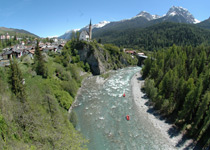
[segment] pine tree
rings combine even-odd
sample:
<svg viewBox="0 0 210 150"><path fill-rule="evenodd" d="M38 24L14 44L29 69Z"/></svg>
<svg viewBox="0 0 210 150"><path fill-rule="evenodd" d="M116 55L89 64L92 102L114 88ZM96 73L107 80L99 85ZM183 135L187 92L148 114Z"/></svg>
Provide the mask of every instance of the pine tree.
<svg viewBox="0 0 210 150"><path fill-rule="evenodd" d="M19 99L23 102L27 101L26 100L26 95L24 83L21 71L18 66L18 64L16 60L17 59L12 60L14 61L10 60L10 74L9 81L12 87L11 88L13 92L16 96Z"/></svg>
<svg viewBox="0 0 210 150"><path fill-rule="evenodd" d="M190 114L192 107L195 94L195 89L194 80L191 78L189 78L186 84L187 88L186 91L188 91L186 96L185 99L183 106L183 108L179 111L178 116L179 120L185 119L184 120L188 118Z"/></svg>
<svg viewBox="0 0 210 150"><path fill-rule="evenodd" d="M199 134L197 140L199 140L206 131L210 125L210 110L208 107L208 111L205 113L207 114L205 118L204 117L204 122L201 128L200 129Z"/></svg>
<svg viewBox="0 0 210 150"><path fill-rule="evenodd" d="M37 39L37 44L35 50L35 60L34 58L35 64L35 70L38 76L39 75L40 75L45 78L47 77L47 73L46 75L47 72L44 61L43 56L41 53L39 46L39 42Z"/></svg>
<svg viewBox="0 0 210 150"><path fill-rule="evenodd" d="M203 98L201 103L200 104L200 105L196 114L194 126L193 124L193 131L190 133L193 133L197 131L197 127L198 125L202 120L206 111L208 110L208 106L210 103L210 92L208 91L207 91Z"/></svg>

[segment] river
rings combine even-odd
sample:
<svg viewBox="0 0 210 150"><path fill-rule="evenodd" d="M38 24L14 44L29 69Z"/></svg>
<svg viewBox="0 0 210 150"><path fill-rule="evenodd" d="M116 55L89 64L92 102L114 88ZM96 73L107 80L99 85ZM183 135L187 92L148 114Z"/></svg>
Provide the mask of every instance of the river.
<svg viewBox="0 0 210 150"><path fill-rule="evenodd" d="M138 109L134 102L132 93L131 80L134 74L140 71L142 69L139 67L129 67L127 68L121 69L113 72L105 83L101 84L100 82L97 82L98 77L92 77L84 82L73 108L73 111L75 111L78 117L78 123L76 129L80 131L89 142L87 146L89 150L158 150L162 150L177 149L177 148L172 146L168 143L166 138L162 135L160 131L156 129L150 121L143 114L139 114ZM128 122L126 119L126 115L130 115L130 119ZM125 93L126 97L123 97L123 93Z"/></svg>

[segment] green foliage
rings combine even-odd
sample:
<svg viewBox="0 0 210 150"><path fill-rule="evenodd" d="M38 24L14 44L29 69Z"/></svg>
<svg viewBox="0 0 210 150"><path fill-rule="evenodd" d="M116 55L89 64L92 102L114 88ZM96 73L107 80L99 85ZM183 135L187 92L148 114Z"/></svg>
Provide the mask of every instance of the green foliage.
<svg viewBox="0 0 210 150"><path fill-rule="evenodd" d="M65 91L62 91L58 90L60 91L55 91L55 95L58 100L59 104L60 102L61 107L62 107L67 110L69 109L73 101L73 99L69 94L69 93Z"/></svg>
<svg viewBox="0 0 210 150"><path fill-rule="evenodd" d="M109 78L110 74L111 73L105 73L101 75L100 76L105 79Z"/></svg>
<svg viewBox="0 0 210 150"><path fill-rule="evenodd" d="M149 75L150 69L151 69L152 61L151 59L146 59L144 62L145 64L142 70L143 72L143 73L142 77L145 78Z"/></svg>
<svg viewBox="0 0 210 150"><path fill-rule="evenodd" d="M70 79L72 80L62 82L62 88L66 91L67 91L74 99L78 90L78 86L77 82L73 79Z"/></svg>
<svg viewBox="0 0 210 150"><path fill-rule="evenodd" d="M209 95L210 83L210 59L209 47L204 47L202 46L194 48L190 46L186 47L178 47L174 45L174 46L165 50L161 50L153 54L152 59L147 59L143 68L143 75L146 79L145 84L145 90L148 96L152 101L155 106L165 115L172 116L173 121L181 128L187 130L196 140L200 140L201 143L206 146L209 145L209 140L210 114L209 112L210 108L210 99Z"/></svg>
<svg viewBox="0 0 210 150"><path fill-rule="evenodd" d="M75 128L76 126L78 121L76 113L73 111L70 113L69 119L71 123L72 123Z"/></svg>
<svg viewBox="0 0 210 150"><path fill-rule="evenodd" d="M130 65L136 65L138 61L136 57L131 57L130 55L123 53L125 52L120 51L120 48L112 44L108 44L102 45L96 42L96 41L89 42L83 41L79 41L74 39L66 43L65 47L63 48L62 53L59 60L57 56L56 61L57 62L62 63L64 67L69 66L67 67L72 68L72 64L79 66L81 68L87 72L92 71L93 74L100 74L100 72L99 71L93 72L94 68L98 65L99 62L94 63L93 61L92 60L91 62L89 57L94 60L95 59L99 61L101 66L102 64L105 69L105 70L112 69L116 69L124 67ZM88 53L83 53L82 51L86 51ZM81 56L82 60L81 62L80 58ZM71 73L73 72L70 69Z"/></svg>
<svg viewBox="0 0 210 150"><path fill-rule="evenodd" d="M27 101L26 100L26 96L27 98L25 91L24 81L22 75L21 71L18 66L18 64L16 60L17 59L12 60L14 61L10 60L10 70L9 83L11 84L11 88L13 92L17 97L19 99L23 102Z"/></svg>
<svg viewBox="0 0 210 150"><path fill-rule="evenodd" d="M90 72L90 66L86 61L84 68L84 69L86 72Z"/></svg>
<svg viewBox="0 0 210 150"><path fill-rule="evenodd" d="M110 44L104 44L104 48L108 50L109 51L111 55L119 54L120 52L119 46L118 48L117 46Z"/></svg>
<svg viewBox="0 0 210 150"><path fill-rule="evenodd" d="M106 30L99 31L94 34L94 39L95 37L98 41L100 38L103 43L110 43L114 44L118 46L129 47L137 49L141 49L153 51L159 49L172 46L174 44L181 46L191 45L194 46L198 46L202 44L209 45L210 31L208 30L202 29L193 25L176 23L164 22L166 23L160 23L149 27L143 28L140 27L136 28L135 25L131 28L130 29L127 25L125 30L123 27L122 29L118 28Z"/></svg>
<svg viewBox="0 0 210 150"><path fill-rule="evenodd" d="M40 75L45 78L47 77L47 71L44 60L43 56L39 48L39 42L37 39L37 44L35 50L35 56L34 60L35 64L35 69L37 73L37 75Z"/></svg>
<svg viewBox="0 0 210 150"><path fill-rule="evenodd" d="M150 98L154 103L156 101L157 93L157 88L155 88L154 83L155 85L154 80L148 79L145 81L145 87L144 85L145 91L147 94L148 98Z"/></svg>
<svg viewBox="0 0 210 150"><path fill-rule="evenodd" d="M0 149L72 149L79 150L86 149L85 144L87 142L74 128L72 124L69 120L69 116L67 111L71 105L74 99L73 98L77 93L79 81L77 82L68 69L62 65L56 63L50 56L46 65L49 73L47 79L32 73L33 66L30 64L21 63L17 64L16 60L12 61L10 68L0 68ZM23 77L25 80L24 88L17 86L14 86L18 92L22 89L27 93L27 101L21 102L18 97L18 94L13 94L13 90L9 88L12 83L15 85L19 85L19 84ZM76 64L74 70L79 70ZM56 73L58 70L60 74L57 77ZM7 84L8 79L11 84ZM16 82L12 82L13 79Z"/></svg>
<svg viewBox="0 0 210 150"><path fill-rule="evenodd" d="M81 81L80 72L79 74L80 70L76 65L70 64L67 69L71 72L72 76L77 82L77 83L81 83Z"/></svg>
<svg viewBox="0 0 210 150"><path fill-rule="evenodd" d="M6 134L7 129L7 125L1 113L1 110L0 113L0 133L1 139L6 140L5 138L7 133Z"/></svg>

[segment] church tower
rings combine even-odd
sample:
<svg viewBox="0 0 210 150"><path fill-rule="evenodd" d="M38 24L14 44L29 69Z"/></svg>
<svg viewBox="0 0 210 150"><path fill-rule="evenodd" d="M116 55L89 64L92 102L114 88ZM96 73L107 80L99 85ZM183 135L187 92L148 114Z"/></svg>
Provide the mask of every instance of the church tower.
<svg viewBox="0 0 210 150"><path fill-rule="evenodd" d="M91 21L90 19L89 30L89 40L92 40L92 26Z"/></svg>

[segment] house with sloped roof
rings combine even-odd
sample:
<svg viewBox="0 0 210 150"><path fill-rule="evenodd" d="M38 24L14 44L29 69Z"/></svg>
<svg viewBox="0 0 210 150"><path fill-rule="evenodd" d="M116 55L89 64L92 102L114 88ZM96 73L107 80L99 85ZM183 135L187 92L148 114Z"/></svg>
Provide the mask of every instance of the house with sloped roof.
<svg viewBox="0 0 210 150"><path fill-rule="evenodd" d="M83 30L80 34L79 40L88 41L89 41L89 36L88 32L84 30L84 32Z"/></svg>

